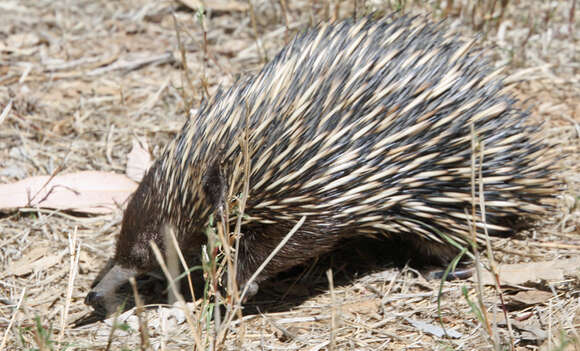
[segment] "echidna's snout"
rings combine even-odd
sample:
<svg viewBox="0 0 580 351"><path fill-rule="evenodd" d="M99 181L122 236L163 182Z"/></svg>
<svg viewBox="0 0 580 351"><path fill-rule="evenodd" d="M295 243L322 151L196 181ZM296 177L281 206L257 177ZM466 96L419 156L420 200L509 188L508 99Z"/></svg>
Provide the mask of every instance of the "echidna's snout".
<svg viewBox="0 0 580 351"><path fill-rule="evenodd" d="M137 269L125 268L116 264L109 263L101 273L102 277L100 280L95 280L96 284L88 294L85 299L85 304L92 306L96 310L105 310L107 314L114 312L118 307L121 301L118 300L116 294L116 290L122 285L128 282L131 277L135 277L138 273ZM108 271L105 270L109 267Z"/></svg>
<svg viewBox="0 0 580 351"><path fill-rule="evenodd" d="M90 291L86 296L84 301L86 305L95 306L96 306L100 305L102 300L103 300L103 295L98 293L97 291Z"/></svg>

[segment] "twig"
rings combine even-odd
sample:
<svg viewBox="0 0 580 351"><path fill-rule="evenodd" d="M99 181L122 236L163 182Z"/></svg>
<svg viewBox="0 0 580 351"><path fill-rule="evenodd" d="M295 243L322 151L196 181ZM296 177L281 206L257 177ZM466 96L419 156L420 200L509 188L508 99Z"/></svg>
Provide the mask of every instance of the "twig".
<svg viewBox="0 0 580 351"><path fill-rule="evenodd" d="M164 90L165 90L171 81L171 78L167 78L153 96L150 97L139 109L137 113L138 114L143 113L143 112L152 110L155 104L159 99Z"/></svg>
<svg viewBox="0 0 580 351"><path fill-rule="evenodd" d="M303 216L294 226L290 231L274 249L270 254L258 268L246 283L234 312L229 317L225 325L229 325L235 314L237 310L241 309L241 302L244 298L247 293L249 288L254 281L257 277L272 259L289 240L298 230L304 223L306 219L306 216ZM221 334L219 340L224 340ZM226 333L223 330L222 333Z"/></svg>
<svg viewBox="0 0 580 351"><path fill-rule="evenodd" d="M13 99L10 99L9 101L4 108L1 114L0 115L0 124L4 121L7 116L11 111L13 103Z"/></svg>
<svg viewBox="0 0 580 351"><path fill-rule="evenodd" d="M2 342L0 345L0 350L4 350L5 348L6 343L8 335L14 322L19 309L23 301L26 291L26 287L24 287L22 291L21 295L15 308L9 323L5 331Z"/></svg>
<svg viewBox="0 0 580 351"><path fill-rule="evenodd" d="M494 346L497 346L493 339L493 332L489 323L489 319L487 315L487 311L484 306L483 299L483 290L481 266L481 261L478 248L477 220L476 205L477 207L475 188L476 190L476 151L479 144L477 139L477 135L475 131L475 127L473 122L470 123L471 137L471 197L472 201L471 216L471 220L470 222L466 212L466 217L469 221L472 238L471 242L476 275L476 286L478 305L482 316L485 329ZM482 196L481 192L478 196Z"/></svg>
<svg viewBox="0 0 580 351"><path fill-rule="evenodd" d="M142 300L138 292L135 278L131 277L129 280L133 291L136 307L136 313L138 318L139 324L139 330L141 342L140 347L142 351L149 350L151 349L149 338L148 329L148 324L147 317L145 313Z"/></svg>
<svg viewBox="0 0 580 351"><path fill-rule="evenodd" d="M574 26L575 18L574 20L576 4L576 0L572 0L572 4L570 8L569 14L568 25L569 35L571 40L574 40Z"/></svg>
<svg viewBox="0 0 580 351"><path fill-rule="evenodd" d="M115 125L111 124L109 128L109 130L106 136L105 153L106 158L108 162L111 166L116 166L113 161L112 156L112 147L113 149L112 141L115 130Z"/></svg>
<svg viewBox="0 0 580 351"><path fill-rule="evenodd" d="M191 271L183 254L179 247L179 244L175 234L174 227L167 226L164 230L166 235L170 236L173 247L177 254L184 270L187 274L188 286L192 297L192 301L196 300L192 281L191 276ZM199 327L195 330L199 331ZM201 336L200 337L201 340Z"/></svg>
<svg viewBox="0 0 580 351"><path fill-rule="evenodd" d="M174 28L176 35L177 42L181 57L181 63L183 70L183 76L189 87L191 94L195 91L194 88L193 83L189 74L189 69L188 69L186 53L184 46L181 39L180 30L177 20L174 13L172 13L172 16L174 24ZM191 110L192 106L192 99L187 96L185 89L182 89L182 96L183 100L186 105L186 111Z"/></svg>
<svg viewBox="0 0 580 351"><path fill-rule="evenodd" d="M243 300L248 291L250 286L267 265L280 250L289 240L297 231L303 224L305 222L306 216L302 216L302 217L296 225L292 229L283 239L270 254L258 268L250 278L246 284L242 292L240 299Z"/></svg>
<svg viewBox="0 0 580 351"><path fill-rule="evenodd" d="M285 31L285 35L284 40L285 44L288 44L290 36L289 35L290 30L289 27L288 17L287 13L288 11L287 7L286 0L280 0L280 4L281 4L284 21L286 30Z"/></svg>
<svg viewBox="0 0 580 351"><path fill-rule="evenodd" d="M175 282L169 271L165 262L162 254L157 245L154 241L150 241L150 245L159 264L163 271L165 276L169 283L169 286L173 293L177 298L184 312L184 314L193 334L197 348L201 350L204 349L201 339L195 331L197 330L195 325L193 316L191 314L193 313L187 306L183 297L177 289Z"/></svg>
<svg viewBox="0 0 580 351"><path fill-rule="evenodd" d="M208 56L209 58L208 51L207 28L205 15L203 7L200 7L197 13L198 18L202 29L203 37L203 58L202 75L200 79L206 98L209 99L210 97L209 90L209 86L207 78Z"/></svg>
<svg viewBox="0 0 580 351"><path fill-rule="evenodd" d="M78 269L78 265L80 254L80 242L78 242L77 233L77 227L75 226L71 237L69 233L69 240L70 263L70 272L68 282L67 291L64 308L61 321L61 326L59 335L58 339L58 343L60 344L64 335L65 328L71 301L72 297L72 293L74 289L74 283Z"/></svg>
<svg viewBox="0 0 580 351"><path fill-rule="evenodd" d="M275 321L267 315L261 312L258 307L258 311L260 314L260 316L270 323L273 327L280 331L286 339L286 341L289 340L301 340L296 335L285 328L276 321Z"/></svg>
<svg viewBox="0 0 580 351"><path fill-rule="evenodd" d="M336 349L336 330L337 326L336 313L336 303L335 298L334 285L332 269L328 269L326 272L327 278L328 279L331 298L331 314L330 337L330 343L329 348L331 351Z"/></svg>
<svg viewBox="0 0 580 351"><path fill-rule="evenodd" d="M263 60L265 64L267 61L265 50L262 45L261 42L257 29L257 23L254 8L252 2L252 0L248 0L249 10L252 28L254 33L256 45L259 53L262 57L262 61Z"/></svg>
<svg viewBox="0 0 580 351"><path fill-rule="evenodd" d="M179 264L177 251L179 251L179 245L173 240L174 232L170 226L168 225L163 227L162 232L165 249L166 262L169 272L174 279L179 276ZM177 297L174 295L171 289L168 292L168 304L173 305L177 301Z"/></svg>
<svg viewBox="0 0 580 351"><path fill-rule="evenodd" d="M481 213L481 219L483 226L485 236L488 260L490 261L490 270L494 277L495 288L499 296L502 309L508 330L508 334L510 342L510 350L514 350L513 330L510 321L501 289L498 270L497 269L497 265L494 258L486 220L486 213L483 174L482 170L484 161L483 159L485 144L483 140L479 144L479 164L478 171L479 193L479 199L480 201L479 205ZM483 304L480 308L484 309Z"/></svg>
<svg viewBox="0 0 580 351"><path fill-rule="evenodd" d="M114 71L118 70L127 72L135 70L147 65L156 64L160 64L171 63L175 61L175 59L170 51L162 54L153 55L149 52L145 52L140 54L144 57L137 58L133 60L123 59L117 61L107 66L95 69L86 73L86 74L81 73L80 76L95 76L108 73Z"/></svg>

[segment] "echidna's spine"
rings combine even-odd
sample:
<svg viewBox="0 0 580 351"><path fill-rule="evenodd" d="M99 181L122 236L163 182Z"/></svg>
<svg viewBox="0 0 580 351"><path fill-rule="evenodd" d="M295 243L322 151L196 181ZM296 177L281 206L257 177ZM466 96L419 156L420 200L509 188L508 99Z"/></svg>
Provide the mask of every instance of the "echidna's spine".
<svg viewBox="0 0 580 351"><path fill-rule="evenodd" d="M227 183L229 196L241 192L242 157L239 141L245 129L246 113L250 118L251 187L247 211L250 222L266 224L297 220L305 214L311 223L332 224L325 236L350 228L352 233L381 232L389 234L406 233L441 241L434 229L449 233L460 240L468 233L471 208L472 138L477 138L484 147L483 172L488 228L494 231L508 231L509 227L502 225L504 219L524 213L536 214L543 211L542 199L555 189L548 159L542 156L548 148L536 137L534 127L525 125L529 114L520 110L480 51L472 48L473 42L463 41L420 17L403 17L375 22L365 20L321 26L298 37L258 74L226 91L220 91L187 123L179 136L170 144L158 163L155 178L160 189L164 189L163 208L168 214L185 218L206 218L210 211L203 187L208 169L219 163L228 169ZM473 123L476 135L469 132Z"/></svg>
<svg viewBox="0 0 580 351"><path fill-rule="evenodd" d="M559 190L552 148L541 139L540 132L503 85L500 73L491 67L481 49L423 18L402 16L375 21L368 19L321 25L298 36L256 75L238 82L230 89L218 91L187 123L146 174L125 211L112 267L87 297L87 303L96 305L130 277L158 266L149 244L151 240L164 247L162 228L168 225L175 227L181 249L190 257L196 255L205 241L204 229L209 217L241 193L245 179L249 178L249 189L238 253L237 283L243 284L302 216L308 218L263 270L258 281L333 249L341 239L357 235L399 236L430 256L446 261L456 253L446 240L465 244L471 236L471 223L481 232L484 225L480 200L485 200L485 223L490 234L510 233L519 217L541 214ZM248 139L250 173L244 175L242 141ZM471 179L481 172L476 185Z"/></svg>

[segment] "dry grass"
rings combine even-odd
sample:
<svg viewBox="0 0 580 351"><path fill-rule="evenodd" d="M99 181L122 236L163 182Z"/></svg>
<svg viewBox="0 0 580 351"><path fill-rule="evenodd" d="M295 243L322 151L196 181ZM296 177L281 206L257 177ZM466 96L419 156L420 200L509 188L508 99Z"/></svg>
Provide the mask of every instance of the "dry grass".
<svg viewBox="0 0 580 351"><path fill-rule="evenodd" d="M204 95L213 94L219 84L229 87L238 76L255 72L296 32L319 20L359 16L372 10L430 11L435 19L447 15L449 25L466 35L481 33L482 42L491 47L496 64L505 66L515 91L545 125L546 137L556 141L566 157L560 162L567 187L558 210L537 230L509 239L494 239L495 259L500 263L559 260L580 255L580 65L578 7L575 0L555 2L525 1L434 1L400 5L401 1L351 1L253 0L249 8L245 2L215 1L230 6L215 10L201 22L197 13L179 3L144 0L119 2L93 1L7 0L0 2L0 182L9 182L28 176L89 169L123 172L133 136L145 137L155 155L183 123L190 108L196 108ZM508 332L496 289L484 286L481 297L489 319L482 324L470 305L477 285L468 281L444 283L438 308L439 281L425 279L423 273L408 267L388 268L363 244L281 276L246 307L245 315L227 325L221 348L305 350L456 349L505 349L580 350L579 273L528 287L553 293L545 302L526 305L507 304L507 312L514 325ZM121 215L86 217L51 211L31 209L0 215L0 342L7 349L143 349L148 347L172 350L193 347L192 329L179 308L164 306L118 316L127 328L111 329L112 320L75 328L70 324L90 312L82 302L96 273L111 254ZM40 263L33 272L19 277L5 273L8 267L33 251ZM462 334L456 338L435 337L417 321L437 326L440 318L448 329ZM526 288L505 287L503 296ZM200 330L200 343L208 342L208 334ZM201 327L213 326L213 322L202 321ZM333 276L326 276L326 269L332 268Z"/></svg>

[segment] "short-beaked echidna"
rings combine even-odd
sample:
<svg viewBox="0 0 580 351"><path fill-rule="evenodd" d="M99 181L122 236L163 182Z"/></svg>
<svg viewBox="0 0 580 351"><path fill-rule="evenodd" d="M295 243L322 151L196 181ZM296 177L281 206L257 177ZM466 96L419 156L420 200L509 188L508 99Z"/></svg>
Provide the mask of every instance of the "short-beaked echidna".
<svg viewBox="0 0 580 351"><path fill-rule="evenodd" d="M481 230L480 208L472 219L472 140L483 146L483 179L487 227L492 234L510 233L513 219L541 214L546 208L543 200L555 195L557 188L552 159L546 155L551 148L538 135L539 126L529 122L529 113L516 107L518 101L507 92L499 73L488 64L482 50L424 18L394 15L381 19L348 20L332 24L323 24L299 35L256 75L239 81L227 90L220 90L195 113L146 174L126 208L111 268L100 277L86 301L93 306L132 276L159 266L150 248L150 239L163 248L162 227L171 224L176 230L182 251L198 251L206 239L204 232L211 214L243 191L244 176L243 140L247 135L250 161L249 190L238 256L237 283L243 284L302 216L307 216L303 225L260 274L259 281L332 249L339 240L360 235L382 235L410 241L423 253L447 258L452 251L441 233L465 245L473 220ZM475 202L479 203L479 192L476 188ZM475 171L480 167L476 154Z"/></svg>

